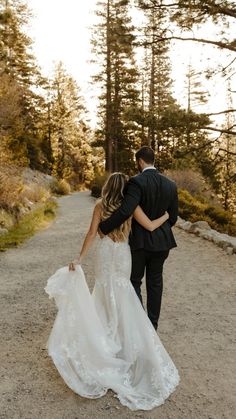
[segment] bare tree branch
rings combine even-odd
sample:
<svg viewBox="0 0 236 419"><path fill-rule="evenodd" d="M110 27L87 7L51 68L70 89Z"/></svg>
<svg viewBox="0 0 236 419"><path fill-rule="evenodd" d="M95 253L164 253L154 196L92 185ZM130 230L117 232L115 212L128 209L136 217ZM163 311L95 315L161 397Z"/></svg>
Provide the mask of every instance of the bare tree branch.
<svg viewBox="0 0 236 419"><path fill-rule="evenodd" d="M228 154L235 156L236 156L236 153L234 152L232 152L222 148L219 148L219 151L223 151L227 153Z"/></svg>
<svg viewBox="0 0 236 419"><path fill-rule="evenodd" d="M229 67L233 64L236 59L236 56L228 65L221 70L223 72Z"/></svg>
<svg viewBox="0 0 236 419"><path fill-rule="evenodd" d="M208 9L209 14L215 15L216 14L222 14L222 15L236 18L236 13L235 8L223 7L219 4L211 6Z"/></svg>
<svg viewBox="0 0 236 419"><path fill-rule="evenodd" d="M225 114L227 113L236 112L236 109L227 109L229 110L219 111L221 112L209 113L204 114L208 116L215 115Z"/></svg>
<svg viewBox="0 0 236 419"><path fill-rule="evenodd" d="M227 134L231 135L235 135L236 137L236 131L226 130L228 129L222 129L211 127L202 127L201 129L209 130L213 131Z"/></svg>
<svg viewBox="0 0 236 419"><path fill-rule="evenodd" d="M149 9L153 8L159 9L167 7L172 8L176 8L177 7L184 10L189 10L198 12L202 11L204 14L215 15L221 15L236 18L236 10L233 4L231 5L234 7L223 6L219 3L213 3L212 1L208 1L200 2L199 0L199 4L194 4L193 2L190 6L189 1L185 2L181 1L174 3L167 4L163 3L159 4L161 2L153 0L155 1L152 1L152 5L148 6L145 2L146 1L140 1L140 4L144 7L142 8Z"/></svg>
<svg viewBox="0 0 236 419"><path fill-rule="evenodd" d="M233 41L230 43L225 43L220 41L216 41L202 38L198 38L190 37L184 38L179 36L175 36L165 37L161 38L157 36L156 42L161 42L169 40L171 40L190 41L197 42L207 44L214 45L220 48L225 49L236 52L236 42L234 41Z"/></svg>
<svg viewBox="0 0 236 419"><path fill-rule="evenodd" d="M164 3L158 4L155 0L154 2L153 0L151 5L147 4L144 0L140 0L138 4L138 5L141 9L148 10L149 10L154 8L159 9L167 7L171 8L175 8L179 7L179 2L167 4L162 4Z"/></svg>

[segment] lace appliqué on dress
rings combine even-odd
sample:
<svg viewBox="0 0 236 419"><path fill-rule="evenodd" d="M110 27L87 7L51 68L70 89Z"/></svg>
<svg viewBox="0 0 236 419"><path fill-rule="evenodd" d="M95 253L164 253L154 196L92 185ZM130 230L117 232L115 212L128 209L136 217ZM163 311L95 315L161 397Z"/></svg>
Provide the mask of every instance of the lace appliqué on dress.
<svg viewBox="0 0 236 419"><path fill-rule="evenodd" d="M108 236L98 242L95 261L96 274L94 291L91 295L87 286L82 268L77 265L75 271L69 272L67 267L60 268L48 281L45 291L55 300L58 310L58 314L48 341L48 351L63 379L72 390L84 397L95 398L103 396L109 388L113 390L122 404L132 410L149 410L162 404L165 400L175 389L179 382L178 372L173 362L161 342L145 312L136 294L130 281L131 265L131 256L128 242L117 243L112 241Z"/></svg>

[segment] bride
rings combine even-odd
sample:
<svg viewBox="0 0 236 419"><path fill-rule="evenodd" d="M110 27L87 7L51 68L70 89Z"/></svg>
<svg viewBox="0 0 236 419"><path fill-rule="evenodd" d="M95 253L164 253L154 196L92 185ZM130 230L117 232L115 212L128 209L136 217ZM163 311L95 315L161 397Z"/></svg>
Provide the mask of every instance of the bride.
<svg viewBox="0 0 236 419"><path fill-rule="evenodd" d="M65 267L59 269L49 278L45 289L50 298L54 298L58 309L58 313L48 340L48 352L63 379L72 390L83 397L96 398L103 396L108 389L112 389L122 404L133 410L149 410L162 404L175 389L179 382L178 372L173 362L161 342L154 328L142 306L130 281L131 265L131 256L128 240L131 227L131 218L107 236L100 238L97 246L95 263L96 279L92 295L90 293L80 264L89 249L97 234L100 221L110 216L121 204L126 180L125 174L119 173L112 173L104 186L102 192L102 197L95 206L90 227L83 244L79 257ZM168 213L153 221L148 218L139 206L132 215L143 227L152 231L168 220Z"/></svg>

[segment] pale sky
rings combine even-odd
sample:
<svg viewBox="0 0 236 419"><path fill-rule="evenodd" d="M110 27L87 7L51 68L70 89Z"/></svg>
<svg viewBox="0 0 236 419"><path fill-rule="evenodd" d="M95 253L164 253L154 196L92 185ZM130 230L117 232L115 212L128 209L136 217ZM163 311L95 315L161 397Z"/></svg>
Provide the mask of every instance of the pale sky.
<svg viewBox="0 0 236 419"><path fill-rule="evenodd" d="M97 0L68 0L64 1L60 0L28 0L29 7L32 9L34 15L28 32L34 41L34 52L45 76L50 76L55 62L63 61L67 70L77 81L85 98L87 106L93 126L96 120L95 116L96 112L98 91L91 84L91 76L96 73L96 66L90 63L91 55L91 47L90 42L91 36L91 32L90 28L96 19L95 14ZM190 59L192 64L196 69L200 70L205 67L207 62L214 65L217 68L221 62L227 65L230 61L231 54L227 52L220 52L209 47L204 47L200 44L188 42L177 42L171 53L173 63L172 78L175 78L175 95L178 101L181 105L186 106L185 90L184 85L185 81L186 67ZM220 76L214 78L213 82L203 82L213 93L209 105L211 112L216 112L225 109L226 104L225 97L225 86ZM204 29L204 35L214 39L213 27L210 25ZM202 108L201 111L208 111Z"/></svg>
<svg viewBox="0 0 236 419"><path fill-rule="evenodd" d="M90 42L91 34L90 29L96 18L93 12L96 4L96 0L68 0L64 1L54 0L28 0L28 6L33 10L34 17L31 21L30 34L34 41L34 51L39 64L45 76L50 76L54 67L55 62L61 61L64 63L67 70L77 81L81 89L82 94L85 98L88 109L91 115L93 121L96 110L96 100L97 92L90 83L92 74L96 72L95 66L90 63L91 55L91 49Z"/></svg>

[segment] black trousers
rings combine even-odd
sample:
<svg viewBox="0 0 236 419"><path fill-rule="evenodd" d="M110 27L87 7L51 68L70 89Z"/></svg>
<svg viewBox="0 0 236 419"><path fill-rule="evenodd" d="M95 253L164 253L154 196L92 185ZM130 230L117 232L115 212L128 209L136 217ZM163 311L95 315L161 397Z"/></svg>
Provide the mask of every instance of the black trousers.
<svg viewBox="0 0 236 419"><path fill-rule="evenodd" d="M169 250L165 251L157 251L159 252L148 251L144 249L133 250L131 249L132 258L132 262L131 281L138 296L142 304L141 286L144 275L146 268L146 279L147 301L147 310L148 316L156 330L158 326L158 322L160 314L162 297L163 285L163 266L165 261L169 254Z"/></svg>

